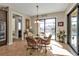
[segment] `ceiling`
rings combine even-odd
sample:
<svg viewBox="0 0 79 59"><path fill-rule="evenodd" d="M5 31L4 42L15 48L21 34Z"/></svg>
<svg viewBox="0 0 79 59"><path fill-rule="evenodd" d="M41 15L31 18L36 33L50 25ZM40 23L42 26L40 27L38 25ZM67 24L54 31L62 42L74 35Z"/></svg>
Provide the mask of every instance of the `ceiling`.
<svg viewBox="0 0 79 59"><path fill-rule="evenodd" d="M5 3L7 4L3 3L5 4L0 4L0 5L5 6L9 6L16 10L17 10L25 15L32 16L36 15L37 14L37 10L36 5L40 6L39 7L38 12L39 15L44 14L56 12L65 11L69 4L70 3L37 3L39 4L35 3Z"/></svg>

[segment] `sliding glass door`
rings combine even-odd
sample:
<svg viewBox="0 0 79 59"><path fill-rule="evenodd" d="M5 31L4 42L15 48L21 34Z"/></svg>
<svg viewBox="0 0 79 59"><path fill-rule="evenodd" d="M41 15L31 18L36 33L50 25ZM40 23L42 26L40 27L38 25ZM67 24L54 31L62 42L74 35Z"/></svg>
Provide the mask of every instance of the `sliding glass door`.
<svg viewBox="0 0 79 59"><path fill-rule="evenodd" d="M48 37L50 33L52 35L52 39L55 39L55 19L46 19L45 24L45 33L46 37Z"/></svg>
<svg viewBox="0 0 79 59"><path fill-rule="evenodd" d="M40 22L40 34L43 38L44 36L47 37L51 34L52 36L52 40L53 38L55 41L56 29L55 25L56 27L55 21L56 23L56 19L54 18L50 19L41 19Z"/></svg>
<svg viewBox="0 0 79 59"><path fill-rule="evenodd" d="M71 46L73 47L76 52L77 52L77 9L75 9L71 14L71 19L70 17L71 21Z"/></svg>
<svg viewBox="0 0 79 59"><path fill-rule="evenodd" d="M78 34L79 30L79 20L77 19L79 19L78 15L79 17L78 11L79 13L78 9L79 10L77 6L75 8L74 7L72 11L71 9L71 11L68 15L68 23L67 27L68 31L67 29L68 33L67 31L68 35L68 43L77 54L79 54L79 48L78 50L79 46L79 42L78 44L79 38L78 40L79 36L79 32Z"/></svg>

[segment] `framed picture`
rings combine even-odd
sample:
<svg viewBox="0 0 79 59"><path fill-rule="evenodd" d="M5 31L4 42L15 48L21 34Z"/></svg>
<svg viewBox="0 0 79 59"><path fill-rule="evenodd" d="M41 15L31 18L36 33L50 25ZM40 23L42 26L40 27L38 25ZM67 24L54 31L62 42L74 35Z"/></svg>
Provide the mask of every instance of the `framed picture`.
<svg viewBox="0 0 79 59"><path fill-rule="evenodd" d="M64 22L58 22L58 26L64 26Z"/></svg>
<svg viewBox="0 0 79 59"><path fill-rule="evenodd" d="M28 19L26 19L26 29L29 29L30 25L30 20Z"/></svg>

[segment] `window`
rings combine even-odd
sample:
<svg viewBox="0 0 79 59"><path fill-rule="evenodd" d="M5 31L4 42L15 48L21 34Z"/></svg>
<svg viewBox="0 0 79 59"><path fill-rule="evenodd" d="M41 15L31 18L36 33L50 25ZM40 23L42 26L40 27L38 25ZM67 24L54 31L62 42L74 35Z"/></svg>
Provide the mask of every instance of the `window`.
<svg viewBox="0 0 79 59"><path fill-rule="evenodd" d="M21 30L21 22L19 20L18 25L18 30Z"/></svg>
<svg viewBox="0 0 79 59"><path fill-rule="evenodd" d="M48 37L49 35L50 33L52 35L52 39L55 39L55 32L56 28L55 25L56 27L55 21L56 23L56 19L54 18L50 19L41 19L40 22L40 32L41 36L45 37L43 36Z"/></svg>

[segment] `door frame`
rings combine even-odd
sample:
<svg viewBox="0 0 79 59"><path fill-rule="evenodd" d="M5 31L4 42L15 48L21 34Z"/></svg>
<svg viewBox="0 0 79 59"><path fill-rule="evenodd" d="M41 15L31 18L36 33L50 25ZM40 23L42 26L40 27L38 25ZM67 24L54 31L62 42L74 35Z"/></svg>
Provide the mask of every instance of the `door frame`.
<svg viewBox="0 0 79 59"><path fill-rule="evenodd" d="M19 16L21 19L21 40L23 40L23 34L22 36L23 29L22 28L23 24L22 20L23 22L22 18L23 19L22 15L19 14L15 12L12 13L12 19L14 15L17 16ZM15 20L15 26L19 27L18 26L19 18L16 23L16 18ZM18 27L17 29L16 33L17 32L16 36L18 37L16 38L20 38L17 36L19 36L18 31ZM13 38L12 37L12 39L13 39Z"/></svg>
<svg viewBox="0 0 79 59"><path fill-rule="evenodd" d="M77 45L78 49L77 47L78 52L76 52L70 43L71 39L71 23L70 14L77 8L78 8L77 17L77 32L79 32L79 25L78 27L79 23L79 4L76 4L72 9L67 15L67 42L68 44L78 56L79 54L79 33L77 33Z"/></svg>

